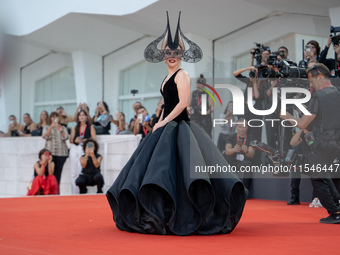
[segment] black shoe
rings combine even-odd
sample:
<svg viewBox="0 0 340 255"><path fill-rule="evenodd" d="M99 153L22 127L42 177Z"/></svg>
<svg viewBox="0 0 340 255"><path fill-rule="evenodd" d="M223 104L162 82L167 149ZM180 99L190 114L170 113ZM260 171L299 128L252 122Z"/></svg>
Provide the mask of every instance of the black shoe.
<svg viewBox="0 0 340 255"><path fill-rule="evenodd" d="M330 215L326 218L319 219L321 220L319 221L320 223L333 224L340 224L340 214L332 214Z"/></svg>
<svg viewBox="0 0 340 255"><path fill-rule="evenodd" d="M299 205L300 203L299 198L297 197L292 197L287 203L287 205Z"/></svg>

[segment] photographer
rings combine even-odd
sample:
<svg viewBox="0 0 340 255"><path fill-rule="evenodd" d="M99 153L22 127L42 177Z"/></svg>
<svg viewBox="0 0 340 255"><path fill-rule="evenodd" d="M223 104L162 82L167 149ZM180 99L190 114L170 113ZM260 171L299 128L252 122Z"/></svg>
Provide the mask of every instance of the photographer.
<svg viewBox="0 0 340 255"><path fill-rule="evenodd" d="M247 88L252 86L253 90L252 99L253 107L258 110L263 110L263 106L266 95L266 88L265 90L266 81L261 81L257 79L257 68L251 66L251 67L240 69L233 72L233 75L239 80L247 85L244 93L245 101L245 114L243 117L248 120L253 119L262 119L262 116L258 116L250 112L248 105L248 97ZM249 130L253 138L258 141L261 141L262 127L253 127ZM248 71L249 71L249 77L243 76L242 73Z"/></svg>
<svg viewBox="0 0 340 255"><path fill-rule="evenodd" d="M336 86L340 87L340 34L328 38L328 42L327 45L322 53L320 58L320 62L324 61L331 72L331 76L332 84ZM326 59L329 47L330 47L331 43L333 44L333 48L336 55L336 59Z"/></svg>
<svg viewBox="0 0 340 255"><path fill-rule="evenodd" d="M224 113L220 115L220 119L223 119L227 121L227 123L223 124L221 124L221 131L218 138L217 146L221 153L222 152L225 150L225 146L227 137L236 132L236 126L232 124L236 122L238 118L237 117L233 115L233 101L229 101L226 108L225 109Z"/></svg>
<svg viewBox="0 0 340 255"><path fill-rule="evenodd" d="M267 61L269 56L271 53L269 47L261 46L260 50L259 49L252 49L250 53L251 53L251 59L250 66L254 66L254 60L256 57L257 63L257 64L266 65L267 65ZM258 61L259 58L255 56L258 55L255 53L259 52L260 51L261 56L261 61Z"/></svg>
<svg viewBox="0 0 340 255"><path fill-rule="evenodd" d="M102 160L102 156L97 153L99 148L97 142L91 139L84 141L83 149L86 153L80 158L80 162L82 170L79 176L75 182L79 189L81 194L87 194L87 186L92 186L97 185L97 193L103 193L102 188L104 184L104 180L102 175L100 172L100 165Z"/></svg>
<svg viewBox="0 0 340 255"><path fill-rule="evenodd" d="M150 116L149 116L147 111L144 106L140 106L137 111L137 118L134 125L134 135L141 134L143 139L152 129L150 125Z"/></svg>
<svg viewBox="0 0 340 255"><path fill-rule="evenodd" d="M326 169L325 171L310 171L313 186L317 196L320 200L322 204L327 210L330 216L320 219L320 223L329 223L331 224L340 223L340 219L339 202L340 198L339 194L330 178L330 174L327 169L340 154L340 114L336 114L340 106L340 91L331 84L330 79L330 73L327 67L322 64L316 63L312 67L307 69L308 78L311 86L316 92L312 94L312 97L308 105L308 110L312 115L304 115L300 118L296 118L290 114L282 115L280 118L296 120L290 122L293 124L297 123L297 127L302 128L306 128L313 120L313 125L312 132L309 138L314 142L308 155L307 163L311 166L320 166Z"/></svg>
<svg viewBox="0 0 340 255"><path fill-rule="evenodd" d="M340 57L340 49L339 51L340 43L340 35L335 35L333 36L329 36L328 39L327 44L324 49L321 53L320 55L319 62L322 63L327 66L329 70L334 72L340 69L339 63ZM337 59L328 59L326 58L328 53L328 51L332 43L333 43L333 49L336 55L337 55ZM338 75L331 73L331 76L334 77L340 78L340 74L339 71L338 71Z"/></svg>
<svg viewBox="0 0 340 255"><path fill-rule="evenodd" d="M294 66L296 66L298 65L294 62L288 59L289 52L287 47L283 46L282 46L278 48L277 54L277 58L280 62L280 60L285 60L289 62Z"/></svg>
<svg viewBox="0 0 340 255"><path fill-rule="evenodd" d="M231 166L236 166L239 172L241 166L252 166L252 160L255 154L254 148L249 146L250 143L253 139L247 134L248 126L247 122L244 118L240 118L236 124L236 128L237 132L229 136L226 141L225 150L225 158ZM251 185L252 171L244 172L242 181L247 189L249 190Z"/></svg>

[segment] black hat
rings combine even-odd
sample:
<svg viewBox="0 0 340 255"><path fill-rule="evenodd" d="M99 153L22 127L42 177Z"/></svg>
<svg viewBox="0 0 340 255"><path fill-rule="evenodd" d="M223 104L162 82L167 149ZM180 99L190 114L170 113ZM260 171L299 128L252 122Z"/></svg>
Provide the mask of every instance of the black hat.
<svg viewBox="0 0 340 255"><path fill-rule="evenodd" d="M167 24L165 32L161 36L150 43L146 48L144 52L144 58L148 61L154 63L160 62L164 60L164 51L167 46L172 50L176 50L179 46L182 51L182 60L189 63L195 63L201 60L203 56L202 51L199 46L190 40L186 37L185 37L180 28L180 18L181 12L179 12L178 22L175 37L173 41L172 39L171 32L169 22L168 11L167 14ZM185 48L183 40L189 45L189 49L185 50ZM161 49L157 48L158 44L163 40L162 44Z"/></svg>

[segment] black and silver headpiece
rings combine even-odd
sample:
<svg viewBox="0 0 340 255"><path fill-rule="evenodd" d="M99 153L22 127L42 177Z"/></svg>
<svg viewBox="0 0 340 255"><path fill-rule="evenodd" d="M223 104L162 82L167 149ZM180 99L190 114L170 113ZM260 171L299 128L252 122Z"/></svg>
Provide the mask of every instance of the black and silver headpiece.
<svg viewBox="0 0 340 255"><path fill-rule="evenodd" d="M163 61L167 57L182 57L182 60L189 63L195 63L201 60L203 56L202 51L199 46L190 40L186 37L185 37L180 28L180 19L181 11L179 14L178 22L175 37L172 41L171 31L170 29L168 11L167 13L167 26L165 32L161 36L150 43L146 48L144 52L144 58L148 61L153 63L157 63ZM184 40L189 45L189 49L185 50ZM156 48L163 39L161 49ZM166 49L167 46L170 49ZM180 49L177 48L180 47Z"/></svg>

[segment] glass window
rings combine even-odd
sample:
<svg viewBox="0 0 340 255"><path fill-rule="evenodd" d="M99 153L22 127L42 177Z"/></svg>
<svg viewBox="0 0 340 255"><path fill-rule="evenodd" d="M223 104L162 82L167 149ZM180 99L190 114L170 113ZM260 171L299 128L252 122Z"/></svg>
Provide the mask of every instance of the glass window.
<svg viewBox="0 0 340 255"><path fill-rule="evenodd" d="M132 108L133 103L139 100L147 110L150 116L155 113L157 106L158 102L161 98L160 89L161 83L168 73L166 65L161 63L159 64L153 64L146 61L142 61L131 67L122 71L120 77L119 107L120 111L124 113L126 117L126 122L130 122L130 119L134 117L135 113ZM139 92L133 95L131 92L133 90L137 90Z"/></svg>
<svg viewBox="0 0 340 255"><path fill-rule="evenodd" d="M73 116L77 106L76 93L75 86L74 73L73 68L66 67L40 80L36 81L35 88L34 118L35 123L39 123L41 111L46 110L49 114L53 111L56 111L56 107L63 106L67 114ZM75 123L70 123L69 127L75 126Z"/></svg>

